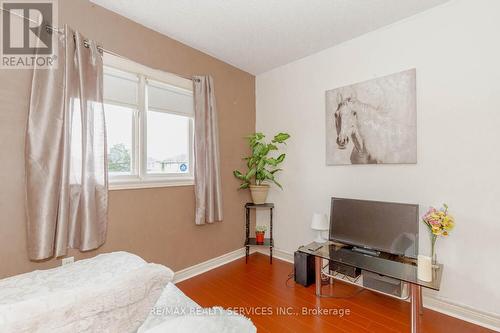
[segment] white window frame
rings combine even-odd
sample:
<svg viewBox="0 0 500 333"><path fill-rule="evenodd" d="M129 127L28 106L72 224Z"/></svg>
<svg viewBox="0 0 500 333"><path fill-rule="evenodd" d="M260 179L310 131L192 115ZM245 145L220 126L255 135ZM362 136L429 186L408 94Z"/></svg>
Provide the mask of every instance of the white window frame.
<svg viewBox="0 0 500 333"><path fill-rule="evenodd" d="M180 77L173 74L153 69L129 60L105 53L104 56L104 64L105 68L111 70L115 69L136 76L138 81L138 105L133 105L105 99L103 103L137 109L133 113L133 137L132 142L133 148L131 154L133 165L131 165L131 175L113 175L108 173L109 179L109 189L114 190L148 188L175 186L194 186L194 110L189 114L164 109L150 108L151 111L183 116L189 118L189 169L187 173L177 174L161 174L147 173L147 107L146 103L147 95L147 80L156 81L169 86L181 93L186 94L193 95L193 88L191 80Z"/></svg>

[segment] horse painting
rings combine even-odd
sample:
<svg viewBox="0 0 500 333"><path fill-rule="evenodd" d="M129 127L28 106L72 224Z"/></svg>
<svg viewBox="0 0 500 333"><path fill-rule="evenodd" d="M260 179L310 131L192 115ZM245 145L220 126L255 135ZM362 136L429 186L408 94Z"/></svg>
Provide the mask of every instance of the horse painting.
<svg viewBox="0 0 500 333"><path fill-rule="evenodd" d="M358 112L354 110L353 106L355 102L350 98L345 99L347 100L342 100L342 95L339 94L340 100L336 111L335 112L335 122L337 133L336 143L341 150L345 149L350 140L354 146L350 155L350 160L352 164L376 164L378 162L367 149L365 140L360 130L360 124L358 116ZM360 103L356 101L357 104Z"/></svg>
<svg viewBox="0 0 500 333"><path fill-rule="evenodd" d="M416 124L415 81L415 71L411 70L351 86L332 90L327 92L327 164L371 164L394 163L416 163Z"/></svg>

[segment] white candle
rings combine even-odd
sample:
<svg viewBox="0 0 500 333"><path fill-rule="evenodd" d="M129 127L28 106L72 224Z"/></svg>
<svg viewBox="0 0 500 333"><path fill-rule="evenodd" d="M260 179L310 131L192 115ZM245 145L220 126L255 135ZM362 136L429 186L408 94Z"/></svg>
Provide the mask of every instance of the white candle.
<svg viewBox="0 0 500 333"><path fill-rule="evenodd" d="M427 282L431 282L432 280L432 262L431 257L422 255L418 255L418 259L417 263L418 267L417 274L418 279Z"/></svg>

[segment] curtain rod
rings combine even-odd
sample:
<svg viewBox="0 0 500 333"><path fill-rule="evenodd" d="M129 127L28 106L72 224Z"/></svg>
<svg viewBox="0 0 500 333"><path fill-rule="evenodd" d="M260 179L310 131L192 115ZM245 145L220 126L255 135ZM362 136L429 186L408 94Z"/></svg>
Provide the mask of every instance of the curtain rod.
<svg viewBox="0 0 500 333"><path fill-rule="evenodd" d="M102 53L106 53L129 61L133 61L133 60L109 50L106 49L101 46L97 46L97 49ZM182 78L193 81L199 81L199 79L196 79L190 76L179 74L171 72L167 72L169 73ZM90 45L89 42L86 40L84 40L84 45L87 49Z"/></svg>
<svg viewBox="0 0 500 333"><path fill-rule="evenodd" d="M129 61L133 61L133 60L109 50L108 50L101 46L97 44L97 48L100 53L107 53L111 55L116 56ZM29 18L10 11L0 6L0 10L19 17L20 18L27 20L33 23L39 24L39 22ZM51 25L46 25L45 28L48 33L56 32L61 34L65 34L64 33L63 29L55 27ZM193 81L197 80L190 76L170 72L171 74ZM89 48L90 44L88 40L84 40L83 43L84 47Z"/></svg>
<svg viewBox="0 0 500 333"><path fill-rule="evenodd" d="M106 49L102 46L101 45L97 45L97 50L101 53L105 53L124 59L130 61L134 61L120 54L114 52L110 50ZM52 27L54 26L47 25L46 27L47 31L54 31L61 34L65 33L61 30L63 29ZM193 81L198 80L193 78L193 77L181 74L170 72L168 72L176 76L178 76L185 79ZM83 43L84 47L89 48L90 44L88 40L84 40Z"/></svg>

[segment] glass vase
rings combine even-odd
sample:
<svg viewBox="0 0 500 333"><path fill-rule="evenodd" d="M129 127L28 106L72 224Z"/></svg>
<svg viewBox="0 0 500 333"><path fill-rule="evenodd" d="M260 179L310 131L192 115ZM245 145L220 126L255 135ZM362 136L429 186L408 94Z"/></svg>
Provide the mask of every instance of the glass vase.
<svg viewBox="0 0 500 333"><path fill-rule="evenodd" d="M433 268L437 268L438 266L436 250L436 246L437 236L433 234L431 234L431 252L432 266Z"/></svg>

